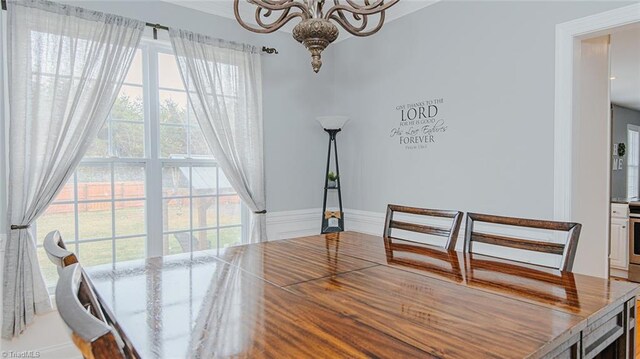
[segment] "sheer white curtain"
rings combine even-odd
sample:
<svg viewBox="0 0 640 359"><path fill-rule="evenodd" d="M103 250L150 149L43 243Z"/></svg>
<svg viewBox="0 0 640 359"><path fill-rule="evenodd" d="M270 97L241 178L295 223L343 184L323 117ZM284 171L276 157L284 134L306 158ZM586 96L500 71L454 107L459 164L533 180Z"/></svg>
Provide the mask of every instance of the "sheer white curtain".
<svg viewBox="0 0 640 359"><path fill-rule="evenodd" d="M37 260L35 242L29 227L46 208L66 182L106 119L128 70L145 26L142 22L45 1L20 0L8 2L8 76L10 112L8 130L8 219L10 228L5 251L3 289L3 317L2 336L8 338L20 334L33 319L34 315L50 309L51 305Z"/></svg>
<svg viewBox="0 0 640 359"><path fill-rule="evenodd" d="M265 201L265 189L263 149L262 95L260 55L255 47L251 46L227 42L182 30L170 29L170 37L185 86L189 89L188 96L205 137L219 165L243 201L252 210L250 242L266 241Z"/></svg>

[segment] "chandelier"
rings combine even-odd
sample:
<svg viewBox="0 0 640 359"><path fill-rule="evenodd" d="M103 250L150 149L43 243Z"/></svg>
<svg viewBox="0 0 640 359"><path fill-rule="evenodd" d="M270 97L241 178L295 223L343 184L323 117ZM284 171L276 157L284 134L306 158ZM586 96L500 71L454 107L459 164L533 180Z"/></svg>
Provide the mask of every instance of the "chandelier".
<svg viewBox="0 0 640 359"><path fill-rule="evenodd" d="M338 28L330 20L334 21L339 24L347 31L353 35L362 37L374 34L382 27L385 17L385 11L400 0L363 0L363 4L359 4L352 0L333 0L334 5L325 12L323 8L325 0L244 0L256 6L255 15L255 22L259 27L251 26L241 19L239 8L239 0L234 0L234 10L235 16L240 25L250 31L258 33L270 33L279 29L294 18L298 17L302 20L293 28L293 37L310 51L312 59L311 63L314 71L317 73L322 65L321 52L338 37ZM369 23L369 16L378 16L377 22L373 22L373 27Z"/></svg>

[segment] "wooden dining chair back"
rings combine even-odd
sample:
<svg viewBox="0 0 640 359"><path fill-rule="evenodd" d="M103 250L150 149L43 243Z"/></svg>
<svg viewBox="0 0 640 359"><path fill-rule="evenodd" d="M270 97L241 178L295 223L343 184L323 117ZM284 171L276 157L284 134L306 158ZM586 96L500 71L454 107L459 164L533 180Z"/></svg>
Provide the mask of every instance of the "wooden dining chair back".
<svg viewBox="0 0 640 359"><path fill-rule="evenodd" d="M62 268L56 290L56 305L61 318L71 333L72 340L85 359L101 359L140 358L128 338L117 324L112 314L106 310L104 304L96 294L92 284L80 264L76 263Z"/></svg>
<svg viewBox="0 0 640 359"><path fill-rule="evenodd" d="M556 268L562 271L572 271L574 261L579 237L581 229L581 224L577 223L540 220L498 216L474 213L467 213L467 217L464 248L465 252L473 253L473 243L483 243L489 245L556 255L560 256L560 264ZM566 238L565 243L558 243L520 238L503 235L499 235L476 231L474 227L476 222L487 223L494 225L532 228L536 229L561 232L566 232Z"/></svg>
<svg viewBox="0 0 640 359"><path fill-rule="evenodd" d="M392 230L395 229L443 237L445 237L445 240L441 247L452 251L455 247L463 214L461 211L429 209L388 204L384 230L384 236L387 240L395 238L392 234ZM428 217L448 218L451 219L451 225L447 228L423 224L411 223L394 219L394 214L397 212Z"/></svg>
<svg viewBox="0 0 640 359"><path fill-rule="evenodd" d="M47 234L45 238L43 243L43 247L50 261L54 263L59 269L78 262L77 258L73 252L67 250L59 231L55 230Z"/></svg>

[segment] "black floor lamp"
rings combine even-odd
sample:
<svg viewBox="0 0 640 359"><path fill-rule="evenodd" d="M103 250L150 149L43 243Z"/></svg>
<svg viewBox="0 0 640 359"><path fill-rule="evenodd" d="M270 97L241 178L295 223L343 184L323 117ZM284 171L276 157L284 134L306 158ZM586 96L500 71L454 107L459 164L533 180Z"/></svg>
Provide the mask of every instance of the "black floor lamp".
<svg viewBox="0 0 640 359"><path fill-rule="evenodd" d="M326 170L324 174L324 195L322 217L321 233L331 233L344 231L344 217L341 193L341 179L339 170L336 137L337 133L341 131L349 118L344 116L325 116L316 118L329 135L329 141ZM338 206L338 211L327 210L328 194L337 194ZM331 160L332 148L333 148L335 163L335 173L331 167Z"/></svg>

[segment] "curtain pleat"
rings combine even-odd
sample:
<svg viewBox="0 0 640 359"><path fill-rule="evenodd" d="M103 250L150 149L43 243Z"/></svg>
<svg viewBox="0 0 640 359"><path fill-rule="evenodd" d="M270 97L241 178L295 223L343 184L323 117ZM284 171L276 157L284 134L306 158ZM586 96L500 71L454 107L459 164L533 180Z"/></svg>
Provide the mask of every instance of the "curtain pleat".
<svg viewBox="0 0 640 359"><path fill-rule="evenodd" d="M223 41L187 31L170 28L170 37L185 87L188 91L188 96L198 122L217 162L244 203L252 210L249 241L254 243L266 240L266 209L263 146L262 93L260 55L256 48L252 46Z"/></svg>
<svg viewBox="0 0 640 359"><path fill-rule="evenodd" d="M8 2L8 81L10 116L8 120L8 221L10 227L5 252L3 287L3 316L2 337L9 338L19 335L37 314L50 310L51 305L36 253L36 241L30 228L63 187L106 120L130 66L145 26L144 22L46 1L22 0Z"/></svg>

